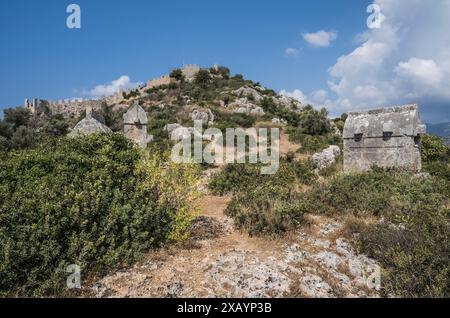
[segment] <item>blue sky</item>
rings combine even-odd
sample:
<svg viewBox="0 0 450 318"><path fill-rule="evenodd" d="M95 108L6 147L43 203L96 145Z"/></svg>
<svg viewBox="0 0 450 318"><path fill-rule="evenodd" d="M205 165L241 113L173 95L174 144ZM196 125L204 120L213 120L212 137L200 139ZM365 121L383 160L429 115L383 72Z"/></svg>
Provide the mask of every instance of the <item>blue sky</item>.
<svg viewBox="0 0 450 318"><path fill-rule="evenodd" d="M437 104L422 109L425 118L430 121L450 120L445 99L439 91L411 96L407 91L401 96L391 96L381 102L377 92L388 91L377 73L375 82L369 83L364 79L358 80L348 64L352 64L352 52L363 46L365 41L377 42L377 34L368 34L366 7L373 1L359 0L330 1L326 0L305 1L293 0L278 1L258 0L225 1L203 0L182 1L118 0L43 0L39 1L19 0L1 0L0 13L0 108L21 105L25 98L57 99L79 97L100 84L107 84L125 74L134 82L144 82L149 79L169 72L172 68L195 63L205 67L217 64L228 66L233 73L239 73L266 86L306 101L327 106L334 115L348 110L369 107L372 98L375 107L382 102L409 102L417 100ZM417 75L416 71L440 66L431 64L432 57L422 53L416 57L397 53L391 68L399 78ZM67 29L66 24L66 7L72 2L81 5L81 30ZM305 40L307 33L316 34L321 31L335 34L335 39L319 47ZM386 6L386 17L397 17L399 9ZM438 72L430 74L444 81L446 74ZM342 87L353 80L351 93ZM344 66L338 60L346 57L350 60ZM386 0L378 0L383 7ZM359 33L361 42L355 41ZM358 97L366 98L362 103ZM360 89L358 82L364 82Z"/></svg>

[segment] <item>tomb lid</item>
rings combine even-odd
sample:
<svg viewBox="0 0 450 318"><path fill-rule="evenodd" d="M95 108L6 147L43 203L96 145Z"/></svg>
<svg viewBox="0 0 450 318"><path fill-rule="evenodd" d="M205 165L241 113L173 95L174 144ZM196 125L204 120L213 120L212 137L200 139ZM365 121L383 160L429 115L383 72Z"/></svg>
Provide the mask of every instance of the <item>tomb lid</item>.
<svg viewBox="0 0 450 318"><path fill-rule="evenodd" d="M406 106L384 108L380 109L371 110L363 112L353 112L349 113L344 128L343 139L353 139L356 134L362 134L366 138L382 138L384 133L390 133L394 136L409 136L413 137L421 133L424 129L419 117L419 110L418 105L404 105Z"/></svg>
<svg viewBox="0 0 450 318"><path fill-rule="evenodd" d="M144 109L136 102L128 109L128 111L123 115L124 123L125 124L136 124L147 125L148 121L147 115Z"/></svg>

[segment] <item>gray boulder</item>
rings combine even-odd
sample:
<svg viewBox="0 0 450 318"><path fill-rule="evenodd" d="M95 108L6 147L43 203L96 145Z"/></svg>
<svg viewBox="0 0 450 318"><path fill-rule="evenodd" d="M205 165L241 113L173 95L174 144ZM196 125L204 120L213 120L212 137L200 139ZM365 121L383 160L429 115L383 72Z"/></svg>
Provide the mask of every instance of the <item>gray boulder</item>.
<svg viewBox="0 0 450 318"><path fill-rule="evenodd" d="M190 116L192 120L197 121L207 122L209 124L213 124L215 117L209 108L207 111L200 111L196 109L194 109Z"/></svg>
<svg viewBox="0 0 450 318"><path fill-rule="evenodd" d="M321 170L329 167L333 165L337 160L340 155L341 152L339 147L334 145L333 145L319 153L314 154L312 158L315 167L319 170Z"/></svg>

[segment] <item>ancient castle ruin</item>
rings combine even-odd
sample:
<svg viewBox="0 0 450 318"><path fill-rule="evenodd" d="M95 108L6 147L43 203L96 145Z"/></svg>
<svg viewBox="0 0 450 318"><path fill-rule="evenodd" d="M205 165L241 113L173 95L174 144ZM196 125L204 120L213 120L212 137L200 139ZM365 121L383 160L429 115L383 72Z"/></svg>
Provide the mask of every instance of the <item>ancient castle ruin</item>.
<svg viewBox="0 0 450 318"><path fill-rule="evenodd" d="M362 112L357 112L349 113L344 128L344 171L363 171L368 170L373 167L394 168L400 168L418 172L421 170L421 135L426 133L426 127L420 121L418 105L408 105L404 106L379 109Z"/></svg>
<svg viewBox="0 0 450 318"><path fill-rule="evenodd" d="M196 75L200 71L200 67L199 66L194 64L189 64L191 65L186 65L181 69L182 73L187 81L190 82L194 80Z"/></svg>
<svg viewBox="0 0 450 318"><path fill-rule="evenodd" d="M176 80L168 75L164 75L166 76L159 77L148 81L146 86L145 89L149 89L157 87L164 85L168 85L172 83L176 83ZM197 65L185 65L185 66L181 68L182 73L185 77L186 81L191 82L195 79L196 74L200 71L200 67Z"/></svg>
<svg viewBox="0 0 450 318"><path fill-rule="evenodd" d="M164 85L168 85L176 82L176 79L173 78L168 75L166 75L164 76L150 80L147 82L146 89L150 89Z"/></svg>
<svg viewBox="0 0 450 318"><path fill-rule="evenodd" d="M38 114L42 112L48 112L54 115L62 114L66 119L75 118L79 118L89 108L95 111L100 111L107 103L107 99L93 100L73 99L69 99L54 101L45 100L41 99L25 99L24 108L28 109L33 114Z"/></svg>

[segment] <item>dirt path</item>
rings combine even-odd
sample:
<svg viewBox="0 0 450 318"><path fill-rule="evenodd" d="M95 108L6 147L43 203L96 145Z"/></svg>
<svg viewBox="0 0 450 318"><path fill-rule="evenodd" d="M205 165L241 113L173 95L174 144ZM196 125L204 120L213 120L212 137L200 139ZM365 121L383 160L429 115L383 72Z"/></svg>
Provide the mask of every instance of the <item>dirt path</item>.
<svg viewBox="0 0 450 318"><path fill-rule="evenodd" d="M287 297L363 297L376 295L366 287L365 273L373 270L376 263L364 256L354 254L344 236L342 225L333 220L320 217L309 217L310 224L301 231L279 239L263 238L254 238L233 229L232 220L222 214L231 198L206 195L201 201L202 211L194 223L192 239L184 245L149 253L143 261L132 267L109 274L91 287L95 297Z"/></svg>

